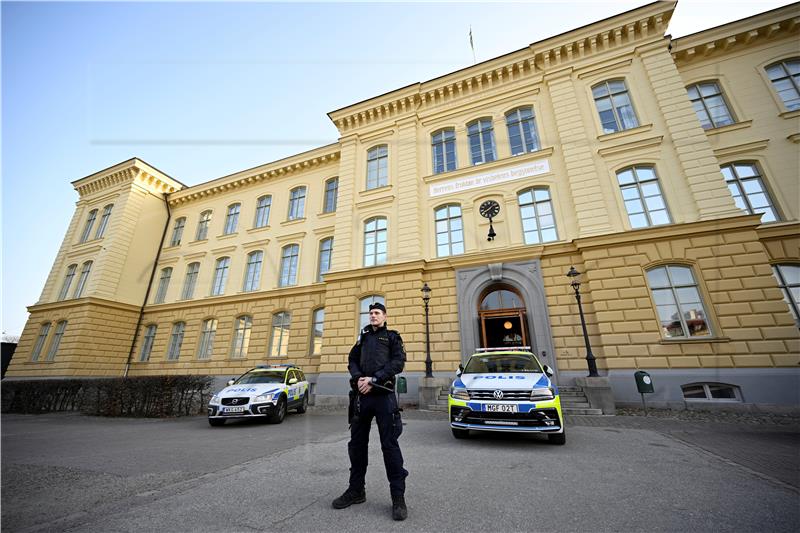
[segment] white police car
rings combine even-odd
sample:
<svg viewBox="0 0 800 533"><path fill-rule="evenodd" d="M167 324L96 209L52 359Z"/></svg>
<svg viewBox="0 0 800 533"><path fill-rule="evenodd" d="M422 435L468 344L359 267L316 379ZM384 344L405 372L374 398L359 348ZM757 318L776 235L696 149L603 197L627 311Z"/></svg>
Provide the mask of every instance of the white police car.
<svg viewBox="0 0 800 533"><path fill-rule="evenodd" d="M465 365L460 365L448 398L448 406L451 430L455 438L467 438L471 430L514 432L530 432L546 434L552 444L565 444L564 422L558 391L550 379L553 373L549 367L541 365L533 353L520 348L512 350L504 349L483 349L472 355Z"/></svg>
<svg viewBox="0 0 800 533"><path fill-rule="evenodd" d="M230 380L227 387L216 393L211 399L208 406L208 421L211 426L222 426L227 419L264 418L273 423L282 423L289 409L296 409L298 413L305 413L309 400L309 384L302 370L297 366L290 364L282 365L258 365L235 380Z"/></svg>

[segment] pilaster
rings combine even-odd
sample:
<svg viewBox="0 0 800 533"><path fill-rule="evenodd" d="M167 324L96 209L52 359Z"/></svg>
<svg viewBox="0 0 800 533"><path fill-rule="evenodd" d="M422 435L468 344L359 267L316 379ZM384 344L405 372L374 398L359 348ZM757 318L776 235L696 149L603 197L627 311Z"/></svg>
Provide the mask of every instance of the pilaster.
<svg viewBox="0 0 800 533"><path fill-rule="evenodd" d="M402 121L398 123L398 172L397 181L398 213L397 220L393 221L398 227L395 258L399 261L415 260L421 258L421 227L420 212L421 198L418 162L425 160L418 152L418 132L416 119Z"/></svg>
<svg viewBox="0 0 800 533"><path fill-rule="evenodd" d="M331 272L349 269L353 246L355 245L354 236L357 230L354 226L354 217L355 203L358 193L359 178L356 174L357 170L358 144L354 136L340 139L340 158L338 196L334 235L334 243L331 260Z"/></svg>

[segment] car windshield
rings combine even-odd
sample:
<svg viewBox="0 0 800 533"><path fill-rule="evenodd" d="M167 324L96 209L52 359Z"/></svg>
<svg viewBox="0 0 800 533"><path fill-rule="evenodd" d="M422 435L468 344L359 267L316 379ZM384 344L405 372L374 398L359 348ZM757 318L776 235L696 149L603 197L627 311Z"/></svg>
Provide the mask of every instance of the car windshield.
<svg viewBox="0 0 800 533"><path fill-rule="evenodd" d="M284 371L274 370L269 370L267 371L252 371L247 373L238 379L235 384L255 384L278 383L283 383L285 374Z"/></svg>
<svg viewBox="0 0 800 533"><path fill-rule="evenodd" d="M467 374L476 373L501 372L542 373L542 369L537 359L531 355L527 354L483 354L473 356L469 361L464 369L463 373Z"/></svg>

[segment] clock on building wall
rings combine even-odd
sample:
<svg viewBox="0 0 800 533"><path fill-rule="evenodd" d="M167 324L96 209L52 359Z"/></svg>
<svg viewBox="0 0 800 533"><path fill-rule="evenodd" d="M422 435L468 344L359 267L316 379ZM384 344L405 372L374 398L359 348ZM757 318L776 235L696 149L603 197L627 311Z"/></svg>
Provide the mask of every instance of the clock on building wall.
<svg viewBox="0 0 800 533"><path fill-rule="evenodd" d="M492 223L492 219L499 214L500 209L500 205L494 200L487 200L480 205L479 209L479 213L485 218L489 219L490 225L489 232L487 238L488 241L492 241L496 235L494 231Z"/></svg>

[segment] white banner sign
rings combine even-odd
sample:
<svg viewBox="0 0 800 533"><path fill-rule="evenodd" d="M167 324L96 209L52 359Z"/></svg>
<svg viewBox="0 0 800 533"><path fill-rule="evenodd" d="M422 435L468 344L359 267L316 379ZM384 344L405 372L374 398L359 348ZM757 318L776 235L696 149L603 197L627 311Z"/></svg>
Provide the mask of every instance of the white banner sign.
<svg viewBox="0 0 800 533"><path fill-rule="evenodd" d="M430 185L429 193L430 197L435 197L488 186L547 173L550 169L548 159L543 159L534 162L504 169L441 183Z"/></svg>

